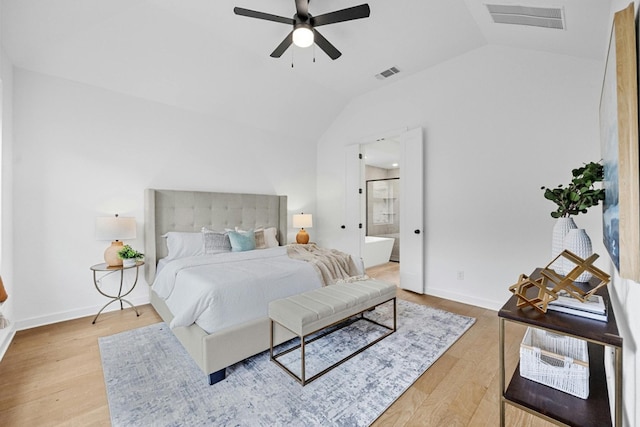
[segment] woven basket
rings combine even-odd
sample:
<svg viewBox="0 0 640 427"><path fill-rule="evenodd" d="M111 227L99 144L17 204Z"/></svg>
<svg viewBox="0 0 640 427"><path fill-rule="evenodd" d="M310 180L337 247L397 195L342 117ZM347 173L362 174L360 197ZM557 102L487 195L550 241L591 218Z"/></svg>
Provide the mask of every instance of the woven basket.
<svg viewBox="0 0 640 427"><path fill-rule="evenodd" d="M534 328L527 328L520 347L520 375L525 378L551 387L583 399L587 398L589 394L589 378L588 351L586 341Z"/></svg>

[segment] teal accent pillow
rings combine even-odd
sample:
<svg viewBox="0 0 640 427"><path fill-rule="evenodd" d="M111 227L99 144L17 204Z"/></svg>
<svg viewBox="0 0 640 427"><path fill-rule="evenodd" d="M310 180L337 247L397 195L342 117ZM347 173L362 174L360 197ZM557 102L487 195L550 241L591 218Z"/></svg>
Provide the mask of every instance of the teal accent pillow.
<svg viewBox="0 0 640 427"><path fill-rule="evenodd" d="M229 231L228 234L231 244L232 251L235 252L253 250L256 248L256 244L254 230L253 229L246 231Z"/></svg>

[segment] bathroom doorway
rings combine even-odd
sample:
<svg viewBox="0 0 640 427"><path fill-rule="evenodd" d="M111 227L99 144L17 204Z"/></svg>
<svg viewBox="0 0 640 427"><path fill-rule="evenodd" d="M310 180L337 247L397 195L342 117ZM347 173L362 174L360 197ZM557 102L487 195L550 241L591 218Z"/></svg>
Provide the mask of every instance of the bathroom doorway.
<svg viewBox="0 0 640 427"><path fill-rule="evenodd" d="M424 162L423 135L421 127L388 134L374 141L346 146L345 213L345 222L341 228L345 231L346 252L361 256L367 268L367 253L370 248L365 245L367 216L366 183L365 171L368 165L384 169L398 169L398 176L386 176L382 178L398 178L399 188L397 200L397 207L387 202L387 209L392 206L400 228L398 259L403 258L399 264L400 276L400 287L421 294L425 292L424 276L425 272L424 253L425 247L424 212ZM382 166L377 159L378 155L387 158L390 164ZM380 194L385 191L384 186L379 185ZM380 206L380 213L389 211ZM375 237L375 239L392 239L384 237ZM394 197L386 196L390 200Z"/></svg>
<svg viewBox="0 0 640 427"><path fill-rule="evenodd" d="M363 145L363 149L365 169L364 173L366 185L365 190L366 219L365 224L364 260L367 267L383 264L389 262L400 262L400 146L399 141L390 138Z"/></svg>

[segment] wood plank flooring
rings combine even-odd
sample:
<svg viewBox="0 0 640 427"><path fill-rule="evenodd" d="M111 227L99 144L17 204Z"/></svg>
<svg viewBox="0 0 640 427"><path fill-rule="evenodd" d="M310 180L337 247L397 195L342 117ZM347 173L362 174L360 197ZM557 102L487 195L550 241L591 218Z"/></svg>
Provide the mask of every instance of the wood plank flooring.
<svg viewBox="0 0 640 427"><path fill-rule="evenodd" d="M159 322L160 318L150 305L139 307L140 318L130 309L102 314L95 325L91 323L93 316L18 332L0 365L0 426L110 426L110 419L97 338ZM498 322L496 312L429 296L421 295L399 290L399 298L477 318L476 324L462 337L375 422L372 426L499 426ZM552 424L507 405L507 426L547 427ZM525 329L507 323L508 377L515 367L518 357L518 346ZM370 276L398 284L398 263L389 263L366 271Z"/></svg>

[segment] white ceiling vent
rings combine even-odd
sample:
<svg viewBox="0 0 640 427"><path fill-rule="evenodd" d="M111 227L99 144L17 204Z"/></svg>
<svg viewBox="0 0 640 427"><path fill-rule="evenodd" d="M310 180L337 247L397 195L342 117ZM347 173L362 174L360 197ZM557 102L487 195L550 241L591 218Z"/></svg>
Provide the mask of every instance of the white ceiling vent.
<svg viewBox="0 0 640 427"><path fill-rule="evenodd" d="M392 67L388 69L387 69L376 75L375 76L377 79L382 80L390 77L400 72L400 70L396 67Z"/></svg>
<svg viewBox="0 0 640 427"><path fill-rule="evenodd" d="M541 27L546 28L561 29L565 29L563 8L549 8L509 5L500 5L486 4L487 8L495 23L509 24Z"/></svg>

